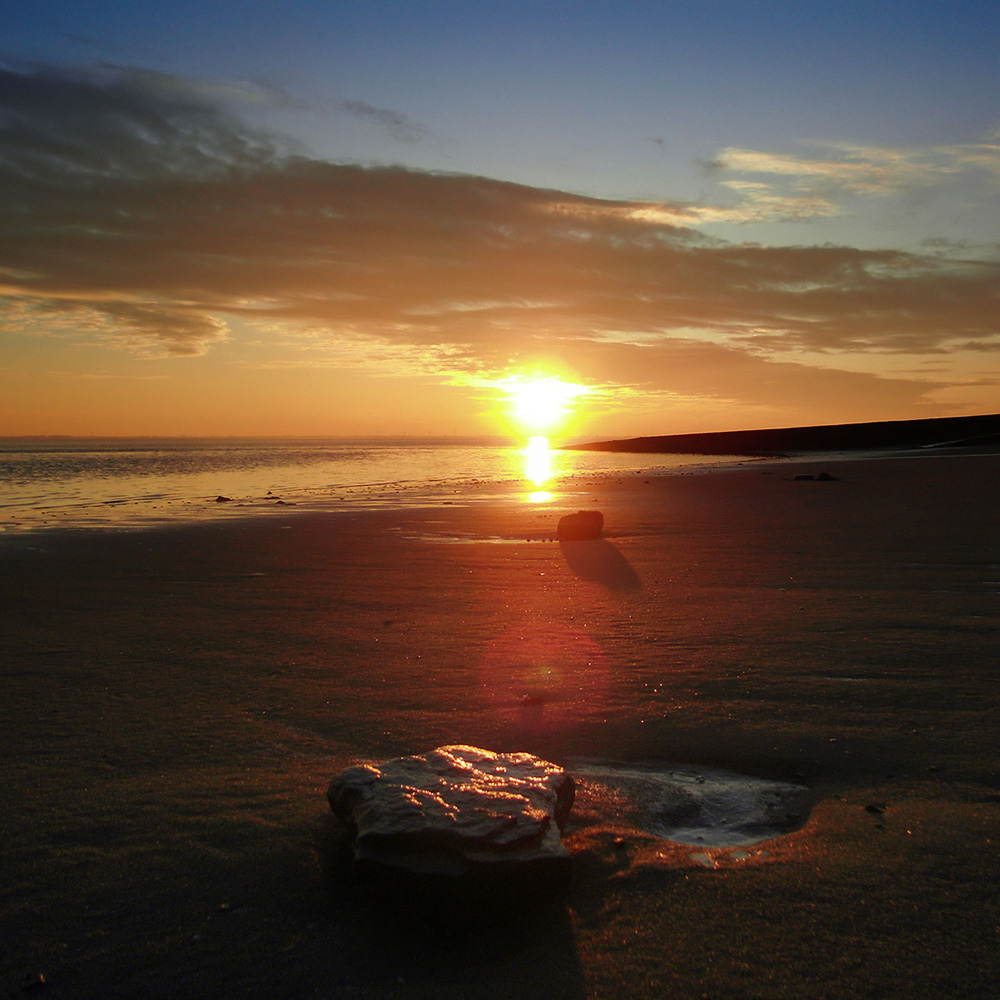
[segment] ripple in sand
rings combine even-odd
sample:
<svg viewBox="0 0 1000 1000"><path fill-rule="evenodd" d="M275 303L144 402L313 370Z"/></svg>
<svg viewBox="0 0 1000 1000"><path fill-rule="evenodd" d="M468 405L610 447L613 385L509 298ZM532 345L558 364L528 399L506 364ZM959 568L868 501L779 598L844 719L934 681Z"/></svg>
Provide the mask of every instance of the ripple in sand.
<svg viewBox="0 0 1000 1000"><path fill-rule="evenodd" d="M661 764L632 764L613 762L577 761L570 768L596 802L598 808L612 819L625 821L646 832L678 843L711 848L746 846L786 834L801 827L809 816L809 791L805 786L745 776L718 769L691 769Z"/></svg>

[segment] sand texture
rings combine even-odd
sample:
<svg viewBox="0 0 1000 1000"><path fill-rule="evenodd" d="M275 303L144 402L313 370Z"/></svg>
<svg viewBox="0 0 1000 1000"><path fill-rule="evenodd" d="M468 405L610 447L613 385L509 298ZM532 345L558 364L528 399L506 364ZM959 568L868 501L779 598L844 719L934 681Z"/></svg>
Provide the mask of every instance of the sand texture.
<svg viewBox="0 0 1000 1000"><path fill-rule="evenodd" d="M287 998L996 997L1000 971L1000 456L938 456L803 465L757 464L711 474L598 478L545 506L498 498L427 509L268 518L134 534L20 537L0 547L0 734L3 754L0 997ZM566 901L528 913L429 920L353 879L344 835L324 798L330 778L349 766L455 743L532 753L582 774L564 839L573 859L573 883ZM740 848L677 843L649 832L634 794L598 777L619 765L721 769L807 790L793 830ZM586 544L552 541L559 516L580 508L604 512L604 539ZM836 482L793 481L824 468Z"/></svg>

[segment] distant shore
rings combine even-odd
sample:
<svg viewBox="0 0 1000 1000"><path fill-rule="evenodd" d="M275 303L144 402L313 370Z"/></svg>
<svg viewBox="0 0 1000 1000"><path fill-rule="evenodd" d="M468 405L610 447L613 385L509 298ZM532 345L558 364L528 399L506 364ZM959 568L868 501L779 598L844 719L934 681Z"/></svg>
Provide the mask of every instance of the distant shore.
<svg viewBox="0 0 1000 1000"><path fill-rule="evenodd" d="M934 448L1000 444L1000 414L985 415L747 430L650 436L594 442L565 446L570 450L585 450L619 452L724 455L776 455L785 453L872 450L890 448Z"/></svg>

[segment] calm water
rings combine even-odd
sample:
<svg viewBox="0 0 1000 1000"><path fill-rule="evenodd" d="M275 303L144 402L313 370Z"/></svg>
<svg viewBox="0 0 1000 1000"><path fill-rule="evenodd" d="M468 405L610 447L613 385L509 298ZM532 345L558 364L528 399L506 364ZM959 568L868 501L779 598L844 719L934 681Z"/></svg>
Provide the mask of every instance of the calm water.
<svg viewBox="0 0 1000 1000"><path fill-rule="evenodd" d="M333 510L361 507L432 503L493 482L508 492L551 490L575 476L603 471L678 467L720 462L701 456L642 455L549 451L538 441L532 448L489 441L448 440L238 439L0 439L0 534L63 528L130 528L188 520L240 516L294 504L299 508Z"/></svg>

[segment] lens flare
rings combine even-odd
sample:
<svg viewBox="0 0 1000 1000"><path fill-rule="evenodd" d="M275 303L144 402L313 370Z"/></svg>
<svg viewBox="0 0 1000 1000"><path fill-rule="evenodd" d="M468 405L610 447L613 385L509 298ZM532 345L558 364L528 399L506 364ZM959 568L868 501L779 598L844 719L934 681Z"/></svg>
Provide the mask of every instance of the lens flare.
<svg viewBox="0 0 1000 1000"><path fill-rule="evenodd" d="M532 730L554 731L590 720L607 718L612 677L607 658L598 643L582 629L545 620L527 619L512 626L496 637L487 647L479 664L479 676L491 711L507 725Z"/></svg>

